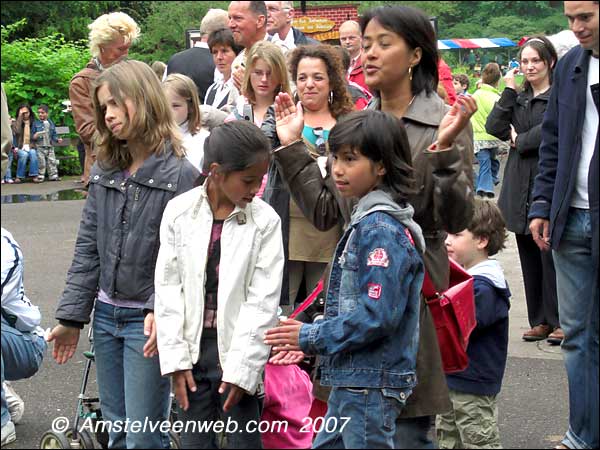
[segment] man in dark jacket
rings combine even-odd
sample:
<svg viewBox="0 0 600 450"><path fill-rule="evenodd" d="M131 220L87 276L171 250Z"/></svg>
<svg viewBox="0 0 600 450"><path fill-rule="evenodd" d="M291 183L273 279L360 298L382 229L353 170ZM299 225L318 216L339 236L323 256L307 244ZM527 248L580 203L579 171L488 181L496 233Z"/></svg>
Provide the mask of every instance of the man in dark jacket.
<svg viewBox="0 0 600 450"><path fill-rule="evenodd" d="M599 3L595 1L570 1L563 4L571 28L581 44L569 51L559 62L555 71L552 92L542 127L542 141L540 149L539 173L535 181L532 204L529 215L531 232L541 250L552 248L556 270L560 322L565 335L562 346L569 385L570 426L562 442L562 448L599 448L598 356L599 312L598 262L599 258L598 189L598 113Z"/></svg>
<svg viewBox="0 0 600 450"><path fill-rule="evenodd" d="M228 16L226 11L218 9L210 9L202 20L200 27L201 40L198 45L173 55L169 60L167 66L166 75L174 73L179 73L187 76L193 80L198 89L199 99L202 105L206 92L213 83L215 74L215 65L207 43L210 33L221 28L227 28Z"/></svg>
<svg viewBox="0 0 600 450"><path fill-rule="evenodd" d="M294 14L293 1L265 1L268 13L267 20L267 31L272 37L272 42L276 43L289 52L299 45L318 44L319 41L307 37L298 29L292 27L292 21Z"/></svg>

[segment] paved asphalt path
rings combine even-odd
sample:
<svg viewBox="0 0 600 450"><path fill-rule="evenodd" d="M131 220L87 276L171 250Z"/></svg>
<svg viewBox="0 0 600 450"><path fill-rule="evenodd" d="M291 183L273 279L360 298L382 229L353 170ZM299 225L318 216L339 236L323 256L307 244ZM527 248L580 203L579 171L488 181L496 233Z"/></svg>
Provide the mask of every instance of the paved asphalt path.
<svg viewBox="0 0 600 450"><path fill-rule="evenodd" d="M512 235L507 248L499 255L513 294L512 300L509 351L508 363L502 391L499 397L499 418L502 443L505 448L552 448L560 440L568 425L568 399L566 377L559 348L550 346L546 343L524 343L520 337L528 327L523 287L515 241ZM84 200L14 202L19 200L14 194L38 195L79 188L74 177L57 183L2 185L1 226L11 231L23 249L25 260L25 286L28 297L41 308L44 328L53 326L55 304L64 287L65 278L72 256ZM68 364L60 366L52 360L50 350L46 355L41 371L31 379L14 382L14 386L25 402L25 414L17 429L17 440L5 448L38 448L40 438L51 426L54 419L64 416L72 418L75 413L85 359L81 353L88 348L87 327L82 334L76 355ZM88 392L96 392L95 379L93 372Z"/></svg>

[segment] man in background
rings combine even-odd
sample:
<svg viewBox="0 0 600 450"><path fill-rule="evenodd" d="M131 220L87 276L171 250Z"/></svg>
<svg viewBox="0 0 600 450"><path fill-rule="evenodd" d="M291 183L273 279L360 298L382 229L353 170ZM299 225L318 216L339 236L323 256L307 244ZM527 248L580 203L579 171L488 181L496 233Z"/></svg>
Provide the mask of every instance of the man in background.
<svg viewBox="0 0 600 450"><path fill-rule="evenodd" d="M200 25L200 33L201 37L200 42L193 47L185 50L174 55L168 60L165 76L174 73L179 73L187 76L193 80L198 89L200 103L202 104L207 90L213 84L215 75L215 67L212 55L210 51L207 43L209 35L214 31L227 27L228 15L226 11L219 9L210 9L203 18Z"/></svg>
<svg viewBox="0 0 600 450"><path fill-rule="evenodd" d="M598 280L599 258L599 162L598 158L599 130L599 1L564 1L565 15L580 44L572 49L560 59L554 72L553 86L541 130L542 139L538 169L529 216L531 233L539 248L546 251L552 249L555 264L560 324L565 336L561 345L569 387L569 428L559 448L599 448L599 394L598 390L599 352L599 289Z"/></svg>

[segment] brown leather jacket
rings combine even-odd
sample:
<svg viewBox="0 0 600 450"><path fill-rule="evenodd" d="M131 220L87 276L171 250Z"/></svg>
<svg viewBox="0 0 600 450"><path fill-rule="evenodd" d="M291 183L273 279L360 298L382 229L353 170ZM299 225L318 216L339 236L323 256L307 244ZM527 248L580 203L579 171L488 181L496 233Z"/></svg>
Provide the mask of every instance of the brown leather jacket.
<svg viewBox="0 0 600 450"><path fill-rule="evenodd" d="M100 69L92 58L83 70L74 75L70 82L69 89L69 95L72 107L72 112L77 132L85 147L85 151L88 152L92 150L92 139L96 130L95 119L95 114L92 97L93 96L92 87L93 82L100 73Z"/></svg>
<svg viewBox="0 0 600 450"><path fill-rule="evenodd" d="M412 152L418 192L409 200L415 209L414 218L423 230L427 247L424 259L426 268L437 289L444 290L448 285L449 269L445 240L446 232L456 232L467 228L472 216L473 190L473 134L470 124L461 132L451 148L441 151L427 150L437 139L438 126L448 109L444 102L435 95L427 97L424 92L416 96L405 115L404 121ZM301 141L275 151L275 161L297 204L317 228L325 230L339 223L348 223L353 202L341 198L329 173L324 179L317 165ZM411 395L401 417L422 417L447 412L451 408L435 330L429 309L422 298L420 314L420 331L417 361L417 375L419 383ZM369 108L379 109L378 99L374 99Z"/></svg>

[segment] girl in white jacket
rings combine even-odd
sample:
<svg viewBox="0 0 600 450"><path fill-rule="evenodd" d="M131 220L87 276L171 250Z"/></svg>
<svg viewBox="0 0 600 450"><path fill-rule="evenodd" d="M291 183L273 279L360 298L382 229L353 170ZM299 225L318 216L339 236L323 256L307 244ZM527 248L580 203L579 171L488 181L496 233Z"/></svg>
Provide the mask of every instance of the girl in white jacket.
<svg viewBox="0 0 600 450"><path fill-rule="evenodd" d="M180 406L180 418L184 421L205 422L225 417L235 422L240 429L226 429L228 446L232 448L261 448L259 432L246 432L246 424L252 420L259 421L259 402L255 396L270 350L263 342L264 332L276 324L284 261L280 219L273 209L255 196L269 163L270 143L257 127L245 121L235 121L216 127L206 140L203 171L209 175L204 185L171 200L165 209L160 231L161 244L155 274L156 291L155 308L159 354L162 374L172 376L176 398ZM187 448L216 448L214 432L186 427L181 434L183 446Z"/></svg>
<svg viewBox="0 0 600 450"><path fill-rule="evenodd" d="M204 141L210 132L202 126L201 113L197 87L193 80L182 74L171 74L165 80L162 85L173 114L175 120L183 137L183 146L188 160L200 171L202 171L202 162L204 150Z"/></svg>

